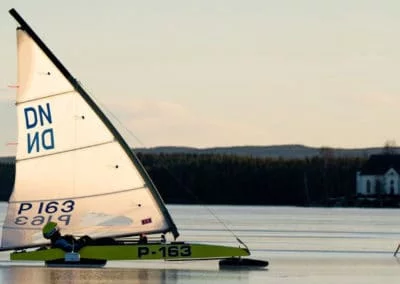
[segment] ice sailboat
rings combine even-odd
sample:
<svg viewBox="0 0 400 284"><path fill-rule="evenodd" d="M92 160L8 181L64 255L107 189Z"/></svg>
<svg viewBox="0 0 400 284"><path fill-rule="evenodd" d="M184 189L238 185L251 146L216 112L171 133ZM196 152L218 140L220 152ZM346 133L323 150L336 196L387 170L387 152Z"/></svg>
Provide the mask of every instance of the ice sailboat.
<svg viewBox="0 0 400 284"><path fill-rule="evenodd" d="M121 239L145 233L149 235L171 233L175 240L180 234L154 184L139 160L107 117L83 88L25 21L16 10L10 9L10 13L20 25L17 29L18 63L18 85L16 101L18 123L18 142L16 158L16 177L13 191L9 201L7 214L3 227L1 250L11 250L10 259L14 261L21 260L43 261L49 264L104 264L110 260L136 260L159 259L169 260L216 259L246 256L250 254L246 247L237 247L179 242L162 243L156 242L141 244ZM121 240L117 245L89 245L76 252L67 252L54 248L41 249L49 242L42 237L41 228L50 221L56 221L61 228L63 234L80 235L88 235L94 238L110 237Z"/></svg>

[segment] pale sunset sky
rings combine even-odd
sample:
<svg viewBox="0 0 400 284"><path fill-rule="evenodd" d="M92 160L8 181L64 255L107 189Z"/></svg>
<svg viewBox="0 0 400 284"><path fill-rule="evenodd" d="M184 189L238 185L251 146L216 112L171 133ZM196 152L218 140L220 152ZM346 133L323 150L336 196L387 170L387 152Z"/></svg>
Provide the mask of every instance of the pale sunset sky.
<svg viewBox="0 0 400 284"><path fill-rule="evenodd" d="M117 129L126 128L138 138L128 137L128 143L133 147L174 146L210 147L219 146L299 144L317 147L321 146L354 148L382 146L388 140L400 141L400 1L338 0L225 0L81 1L16 1L2 0L0 6L0 156L15 154L15 146L8 143L16 142L15 90L7 87L16 83L16 22L7 12L14 7L69 70L97 100L113 114L123 126L116 124Z"/></svg>

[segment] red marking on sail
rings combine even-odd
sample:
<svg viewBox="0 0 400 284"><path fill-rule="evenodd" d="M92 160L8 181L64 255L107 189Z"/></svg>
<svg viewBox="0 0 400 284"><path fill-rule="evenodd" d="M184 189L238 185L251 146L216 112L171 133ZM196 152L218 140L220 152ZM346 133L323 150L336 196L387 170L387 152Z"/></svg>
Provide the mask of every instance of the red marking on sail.
<svg viewBox="0 0 400 284"><path fill-rule="evenodd" d="M19 144L16 142L9 142L5 144L8 146L14 146Z"/></svg>
<svg viewBox="0 0 400 284"><path fill-rule="evenodd" d="M9 85L6 87L11 88L15 89L20 87L19 86L19 85Z"/></svg>
<svg viewBox="0 0 400 284"><path fill-rule="evenodd" d="M145 218L147 219L142 219L141 221L142 225L143 225L147 224L152 223L152 219L150 218Z"/></svg>

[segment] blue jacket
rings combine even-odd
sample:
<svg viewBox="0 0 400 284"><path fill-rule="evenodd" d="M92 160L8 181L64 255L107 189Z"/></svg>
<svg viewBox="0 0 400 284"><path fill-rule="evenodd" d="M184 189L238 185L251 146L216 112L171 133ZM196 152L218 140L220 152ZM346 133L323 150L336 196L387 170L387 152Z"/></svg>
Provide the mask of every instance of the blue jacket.
<svg viewBox="0 0 400 284"><path fill-rule="evenodd" d="M81 249L82 248L82 244L74 239L72 242L68 242L64 237L61 237L59 238L51 245L55 248L59 248L67 252L77 251ZM72 243L73 241L73 245Z"/></svg>

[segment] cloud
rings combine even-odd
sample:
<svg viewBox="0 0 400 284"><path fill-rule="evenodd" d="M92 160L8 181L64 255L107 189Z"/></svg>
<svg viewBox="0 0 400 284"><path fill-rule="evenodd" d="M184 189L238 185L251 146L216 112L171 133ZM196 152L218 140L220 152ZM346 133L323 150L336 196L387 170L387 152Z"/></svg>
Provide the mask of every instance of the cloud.
<svg viewBox="0 0 400 284"><path fill-rule="evenodd" d="M243 123L232 122L227 119L217 118L206 110L201 113L187 106L177 103L158 100L142 100L132 99L128 101L112 102L107 103L108 109L110 109L118 119L131 133L127 134L124 130L117 126L127 140L129 144L135 147L148 147L164 145L207 147L218 145L249 144L254 144L253 140L260 141L263 131L256 126Z"/></svg>
<svg viewBox="0 0 400 284"><path fill-rule="evenodd" d="M356 93L350 94L346 96L346 100L347 102L352 103L356 105L363 105L367 107L377 107L377 106L386 108L392 106L394 107L400 105L400 97L396 94L380 92L364 92L362 93Z"/></svg>

